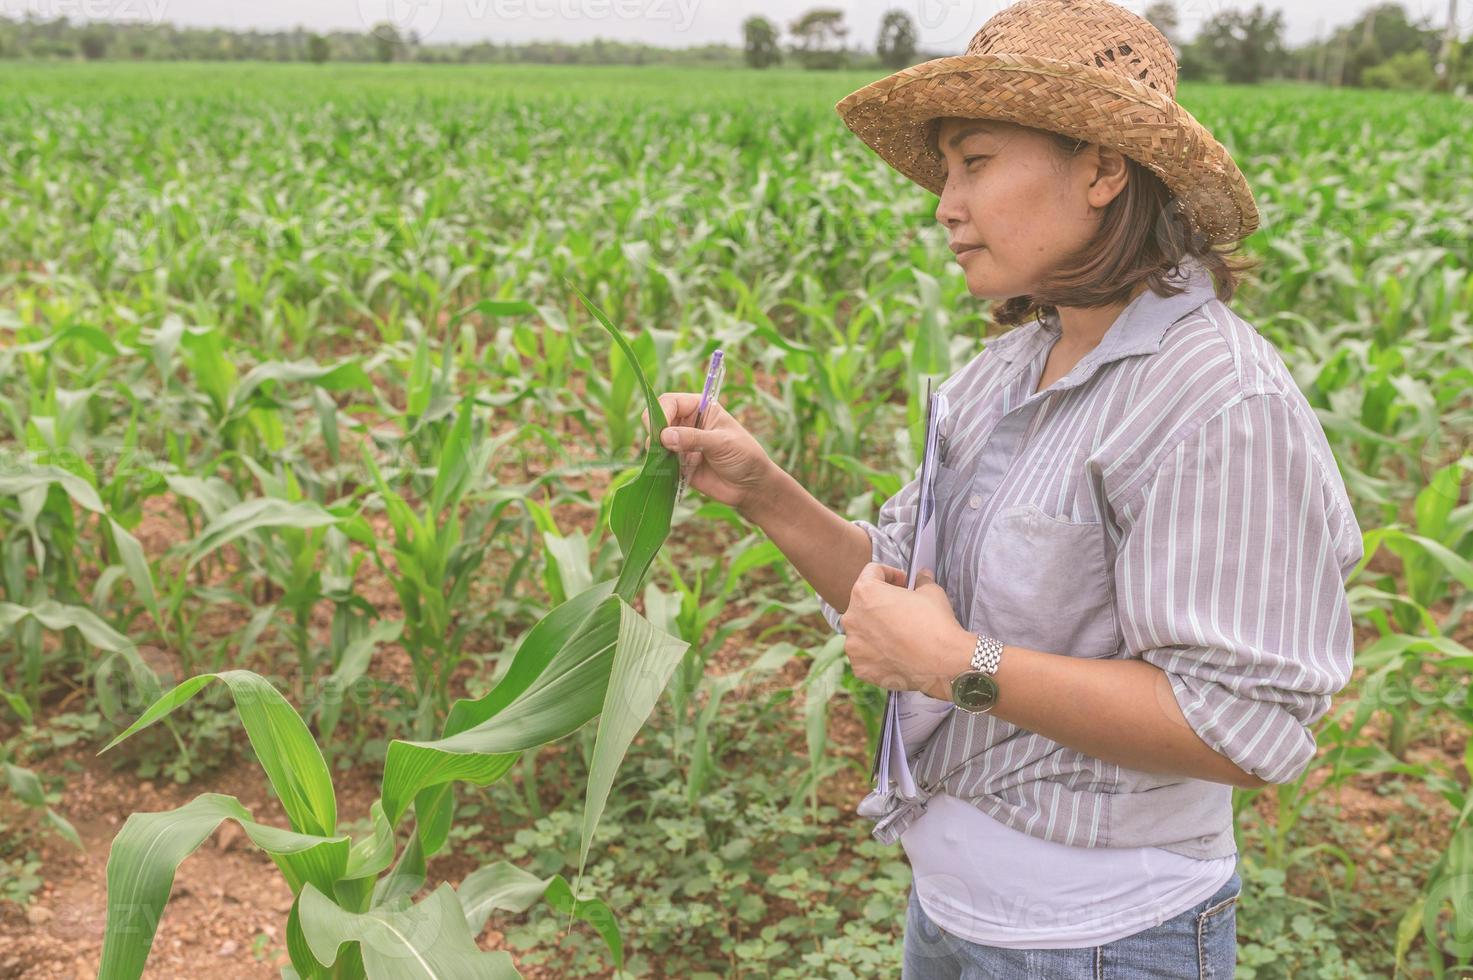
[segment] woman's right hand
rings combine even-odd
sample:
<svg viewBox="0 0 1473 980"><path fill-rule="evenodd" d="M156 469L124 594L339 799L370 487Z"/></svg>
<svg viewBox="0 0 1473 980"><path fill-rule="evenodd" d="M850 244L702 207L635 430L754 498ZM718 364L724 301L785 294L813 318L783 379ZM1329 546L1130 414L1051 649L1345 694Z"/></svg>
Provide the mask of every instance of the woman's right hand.
<svg viewBox="0 0 1473 980"><path fill-rule="evenodd" d="M688 467L688 485L705 495L739 510L758 496L770 474L773 465L767 454L748 431L716 401L708 406L707 417L701 429L694 428L700 393L666 392L657 399L670 424L661 433L663 446L679 453L682 463ZM641 415L646 428L651 427L647 408ZM650 448L647 435L644 448Z"/></svg>

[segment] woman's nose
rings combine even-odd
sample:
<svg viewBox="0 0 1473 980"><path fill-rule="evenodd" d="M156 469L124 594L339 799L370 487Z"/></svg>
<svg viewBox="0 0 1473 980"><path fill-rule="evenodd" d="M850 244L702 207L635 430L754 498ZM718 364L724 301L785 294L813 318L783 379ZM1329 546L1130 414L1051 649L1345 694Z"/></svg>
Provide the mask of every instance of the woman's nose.
<svg viewBox="0 0 1473 980"><path fill-rule="evenodd" d="M937 221L950 230L962 222L965 217L965 212L960 203L960 196L952 192L950 183L943 190L938 202L935 214Z"/></svg>

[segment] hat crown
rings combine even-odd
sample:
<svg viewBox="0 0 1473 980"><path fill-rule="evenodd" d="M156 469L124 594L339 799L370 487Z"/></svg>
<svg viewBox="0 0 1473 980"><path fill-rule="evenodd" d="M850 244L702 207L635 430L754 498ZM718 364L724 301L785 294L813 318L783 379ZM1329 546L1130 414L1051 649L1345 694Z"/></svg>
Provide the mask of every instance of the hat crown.
<svg viewBox="0 0 1473 980"><path fill-rule="evenodd" d="M1169 40L1149 21L1107 0L1021 0L990 18L973 36L965 55L1017 55L1057 60L1081 64L1125 77L1175 98L1177 75L1177 60Z"/></svg>

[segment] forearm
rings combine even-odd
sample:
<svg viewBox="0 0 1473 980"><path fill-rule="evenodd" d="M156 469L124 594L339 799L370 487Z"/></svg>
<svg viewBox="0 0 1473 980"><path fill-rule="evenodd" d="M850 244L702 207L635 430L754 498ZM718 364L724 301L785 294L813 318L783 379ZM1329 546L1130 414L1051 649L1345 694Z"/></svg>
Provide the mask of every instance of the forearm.
<svg viewBox="0 0 1473 980"><path fill-rule="evenodd" d="M1250 789L1268 785L1207 745L1189 725L1176 700L1165 672L1141 659L1086 659L1006 645L996 676L1000 696L990 714L1098 759L1143 771L1208 780ZM923 690L931 696L950 700L950 679L968 667L977 634L963 631L938 659L937 668Z"/></svg>
<svg viewBox="0 0 1473 980"><path fill-rule="evenodd" d="M740 511L746 519L759 526L821 597L841 613L847 608L851 592L861 569L871 561L872 542L864 530L834 512L814 497L785 470L773 463L767 487Z"/></svg>

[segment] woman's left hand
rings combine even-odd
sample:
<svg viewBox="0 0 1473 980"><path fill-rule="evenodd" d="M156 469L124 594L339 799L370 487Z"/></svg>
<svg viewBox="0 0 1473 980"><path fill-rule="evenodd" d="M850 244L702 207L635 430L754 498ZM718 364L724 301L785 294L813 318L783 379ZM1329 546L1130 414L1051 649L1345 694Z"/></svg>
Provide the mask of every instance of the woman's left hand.
<svg viewBox="0 0 1473 980"><path fill-rule="evenodd" d="M960 670L950 667L968 643L944 589L935 582L928 570L920 573L914 590L906 588L906 572L872 561L861 570L840 623L846 635L845 649L856 677L890 690L932 691Z"/></svg>

